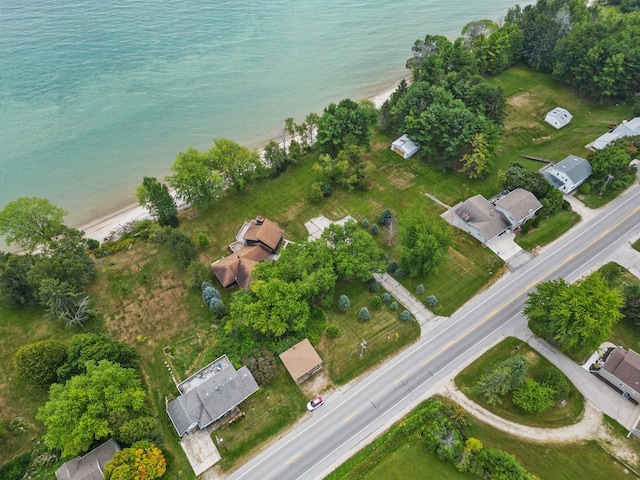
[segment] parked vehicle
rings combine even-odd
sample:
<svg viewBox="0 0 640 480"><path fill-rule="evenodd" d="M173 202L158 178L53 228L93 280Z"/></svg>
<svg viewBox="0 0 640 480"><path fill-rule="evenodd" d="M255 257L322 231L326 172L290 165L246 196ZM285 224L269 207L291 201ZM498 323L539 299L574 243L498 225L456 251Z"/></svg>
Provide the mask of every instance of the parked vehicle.
<svg viewBox="0 0 640 480"><path fill-rule="evenodd" d="M322 397L318 396L307 403L307 410L311 412L320 406L323 405L324 401Z"/></svg>

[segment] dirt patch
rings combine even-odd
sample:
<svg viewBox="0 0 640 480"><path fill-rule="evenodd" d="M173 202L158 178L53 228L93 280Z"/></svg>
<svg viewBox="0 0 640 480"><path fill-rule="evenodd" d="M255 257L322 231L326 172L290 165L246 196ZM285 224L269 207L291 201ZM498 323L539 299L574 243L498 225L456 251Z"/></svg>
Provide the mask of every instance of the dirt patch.
<svg viewBox="0 0 640 480"><path fill-rule="evenodd" d="M524 92L517 95L510 97L507 101L508 104L518 108L527 108L532 104L533 98L530 92Z"/></svg>
<svg viewBox="0 0 640 480"><path fill-rule="evenodd" d="M323 394L327 391L332 387L332 383L328 376L326 370L322 369L311 377L305 381L300 385L301 390L303 391L306 397L310 399Z"/></svg>
<svg viewBox="0 0 640 480"><path fill-rule="evenodd" d="M539 361L539 357L537 353L535 352L527 352L525 355L530 365L537 365Z"/></svg>
<svg viewBox="0 0 640 480"><path fill-rule="evenodd" d="M404 171L396 171L389 176L389 183L396 188L400 190L404 190L414 186L415 184L414 177L415 179L416 175L410 172Z"/></svg>
<svg viewBox="0 0 640 480"><path fill-rule="evenodd" d="M541 136L543 137L533 138L532 137L532 142L535 143L539 143L550 140L551 138L551 136Z"/></svg>

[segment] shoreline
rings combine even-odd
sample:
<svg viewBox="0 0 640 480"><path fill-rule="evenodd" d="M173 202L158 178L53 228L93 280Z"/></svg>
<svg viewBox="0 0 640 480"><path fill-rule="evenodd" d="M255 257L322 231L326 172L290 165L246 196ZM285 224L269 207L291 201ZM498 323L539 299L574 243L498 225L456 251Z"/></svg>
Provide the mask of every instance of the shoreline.
<svg viewBox="0 0 640 480"><path fill-rule="evenodd" d="M149 212L143 207L133 202L129 206L108 212L97 218L79 226L73 226L83 231L85 237L97 240L101 242L118 238L136 222L152 218ZM395 81L392 86L386 88L382 91L366 98L374 103L375 107L379 109L382 105L391 95L396 89L399 83L403 80L409 80L410 75L405 75ZM185 210L188 206L178 204L178 211ZM270 141L275 139L271 139L263 142L263 145Z"/></svg>

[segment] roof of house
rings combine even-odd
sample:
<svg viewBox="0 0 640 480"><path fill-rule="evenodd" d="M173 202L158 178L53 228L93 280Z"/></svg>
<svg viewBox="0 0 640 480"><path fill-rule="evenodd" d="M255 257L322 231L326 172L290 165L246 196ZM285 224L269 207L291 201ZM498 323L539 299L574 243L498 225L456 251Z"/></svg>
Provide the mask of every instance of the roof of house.
<svg viewBox="0 0 640 480"><path fill-rule="evenodd" d="M202 369L202 381L169 403L167 412L178 434L182 436L193 427L198 426L201 430L217 420L251 395L259 388L249 369L245 366L236 371L232 364L223 356Z"/></svg>
<svg viewBox="0 0 640 480"><path fill-rule="evenodd" d="M265 245L273 251L275 251L278 247L283 238L283 230L274 223L267 219L263 219L262 217L257 217L256 219L252 220L244 235L244 239L248 242L258 242Z"/></svg>
<svg viewBox="0 0 640 480"><path fill-rule="evenodd" d="M455 209L455 213L468 224L479 230L487 242L510 227L510 224L502 214L496 211L494 206L481 195L477 195L468 199Z"/></svg>
<svg viewBox="0 0 640 480"><path fill-rule="evenodd" d="M597 150L604 149L609 144L618 139L623 137L640 135L640 117L636 117L630 120L626 120L621 123L613 130L602 135L587 146Z"/></svg>
<svg viewBox="0 0 640 480"><path fill-rule="evenodd" d="M392 142L391 148L394 149L394 147L399 149L403 151L406 155L410 155L416 152L420 147L416 143L411 140L407 134L404 134Z"/></svg>
<svg viewBox="0 0 640 480"><path fill-rule="evenodd" d="M514 216L516 221L520 221L535 212L542 208L542 204L538 200L533 193L521 188L517 188L501 198L495 203L496 207L501 207L510 212Z"/></svg>
<svg viewBox="0 0 640 480"><path fill-rule="evenodd" d="M603 367L607 371L623 382L631 388L640 393L640 355L634 351L630 349L626 352L623 347L618 346L610 355L607 359Z"/></svg>
<svg viewBox="0 0 640 480"><path fill-rule="evenodd" d="M251 272L259 262L265 260L270 256L270 252L258 245L246 247L239 251L217 261L212 264L211 268L223 287L227 287L235 282L245 290L249 287L251 279Z"/></svg>
<svg viewBox="0 0 640 480"><path fill-rule="evenodd" d="M114 439L110 439L81 457L77 457L64 463L56 472L56 480L103 480L103 472L105 464L111 460L116 452L120 450L120 447Z"/></svg>
<svg viewBox="0 0 640 480"><path fill-rule="evenodd" d="M573 155L569 155L559 163L555 164L552 168L563 173L575 184L582 182L592 174L592 167L586 159Z"/></svg>
<svg viewBox="0 0 640 480"><path fill-rule="evenodd" d="M302 377L322 363L322 360L313 347L308 339L304 339L284 352L279 356L285 367L295 381Z"/></svg>

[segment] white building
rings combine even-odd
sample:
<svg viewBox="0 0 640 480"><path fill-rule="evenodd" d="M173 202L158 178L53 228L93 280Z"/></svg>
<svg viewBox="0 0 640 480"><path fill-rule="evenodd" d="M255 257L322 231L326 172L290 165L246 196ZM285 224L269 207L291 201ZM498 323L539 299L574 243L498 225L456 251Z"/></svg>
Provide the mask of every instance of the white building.
<svg viewBox="0 0 640 480"><path fill-rule="evenodd" d="M565 108L557 107L552 110L546 114L545 118L545 122L546 122L555 128L559 129L567 125L572 120L572 116Z"/></svg>
<svg viewBox="0 0 640 480"><path fill-rule="evenodd" d="M587 160L574 155L570 155L557 164L551 164L540 171L551 184L565 194L570 193L577 188L591 176L592 172L592 168Z"/></svg>
<svg viewBox="0 0 640 480"><path fill-rule="evenodd" d="M629 121L625 120L619 125L612 130L602 135L585 147L594 150L601 150L614 141L620 138L632 136L640 135L640 117L636 117Z"/></svg>
<svg viewBox="0 0 640 480"><path fill-rule="evenodd" d="M400 155L405 159L409 158L413 155L419 150L420 146L415 143L409 138L407 134L404 134L392 143L390 149Z"/></svg>

